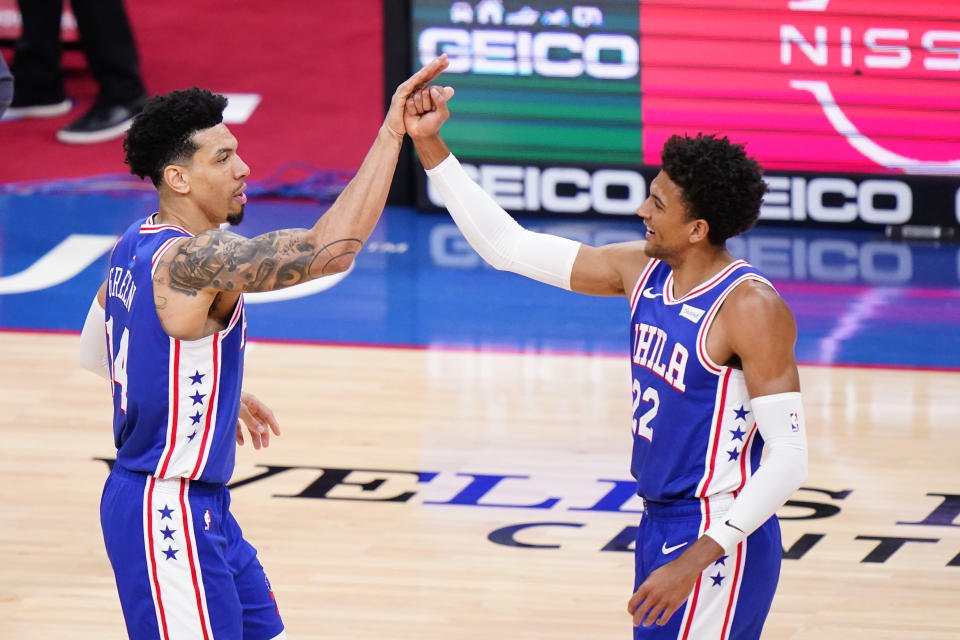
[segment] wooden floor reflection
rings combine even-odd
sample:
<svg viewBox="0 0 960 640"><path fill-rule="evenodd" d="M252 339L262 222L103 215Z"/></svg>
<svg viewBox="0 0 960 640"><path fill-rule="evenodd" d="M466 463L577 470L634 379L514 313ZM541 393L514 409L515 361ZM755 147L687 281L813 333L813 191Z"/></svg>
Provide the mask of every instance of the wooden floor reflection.
<svg viewBox="0 0 960 640"><path fill-rule="evenodd" d="M278 598L291 640L315 638L357 639L625 639L631 637L625 606L632 584L632 556L618 540L638 519L635 500L624 501L621 512L597 510L596 505L617 503L617 481L629 480L629 403L627 361L623 358L289 345L251 343L245 386L275 409L284 433L264 451L239 451L232 507L248 539L257 547ZM810 478L782 512L786 560L764 639L956 639L960 628L960 373L808 367L801 371L811 450ZM4 399L0 464L0 638L123 638L121 611L99 531L98 502L112 449L107 383L75 367L75 335L1 333L0 384Z"/></svg>

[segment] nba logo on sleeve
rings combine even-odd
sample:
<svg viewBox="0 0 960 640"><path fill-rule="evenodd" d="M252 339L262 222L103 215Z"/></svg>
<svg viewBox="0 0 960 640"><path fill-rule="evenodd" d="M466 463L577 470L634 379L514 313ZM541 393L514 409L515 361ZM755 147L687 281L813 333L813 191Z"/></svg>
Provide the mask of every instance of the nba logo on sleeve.
<svg viewBox="0 0 960 640"><path fill-rule="evenodd" d="M791 431L795 433L799 431L799 414L796 412L792 412L789 414L791 429Z"/></svg>

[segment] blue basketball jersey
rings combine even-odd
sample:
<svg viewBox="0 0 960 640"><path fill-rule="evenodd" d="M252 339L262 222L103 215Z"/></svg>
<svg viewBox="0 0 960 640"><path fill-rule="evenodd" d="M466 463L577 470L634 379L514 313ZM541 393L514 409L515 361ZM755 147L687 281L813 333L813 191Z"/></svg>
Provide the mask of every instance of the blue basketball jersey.
<svg viewBox="0 0 960 640"><path fill-rule="evenodd" d="M226 483L232 474L235 458L235 438L242 381L246 323L242 295L226 328L202 339L191 341L175 339L165 332L156 313L152 276L163 253L179 239L192 234L175 225L155 224L153 216L129 226L111 254L106 305L106 328L114 404L114 432L118 465L128 470L146 473L161 479L177 477L214 483Z"/></svg>
<svg viewBox="0 0 960 640"><path fill-rule="evenodd" d="M631 295L631 342L633 414L633 447L631 471L637 482L637 494L646 500L661 503L737 493L759 465L764 443L756 427L742 371L712 362L706 350L706 338L712 322L727 295L746 279L770 284L765 277L745 261L737 260L681 298L673 297L673 270L664 262L652 259L643 271Z"/></svg>

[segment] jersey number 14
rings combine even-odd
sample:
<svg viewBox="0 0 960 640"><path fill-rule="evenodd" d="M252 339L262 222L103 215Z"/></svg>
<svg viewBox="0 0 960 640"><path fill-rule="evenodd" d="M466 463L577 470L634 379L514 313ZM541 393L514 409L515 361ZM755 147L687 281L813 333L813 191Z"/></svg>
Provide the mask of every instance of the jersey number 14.
<svg viewBox="0 0 960 640"><path fill-rule="evenodd" d="M116 356L112 359L111 372L112 383L120 385L120 410L126 412L127 406L127 358L129 343L129 331L125 326L116 351ZM106 321L106 331L109 350L109 354L114 353L113 316Z"/></svg>

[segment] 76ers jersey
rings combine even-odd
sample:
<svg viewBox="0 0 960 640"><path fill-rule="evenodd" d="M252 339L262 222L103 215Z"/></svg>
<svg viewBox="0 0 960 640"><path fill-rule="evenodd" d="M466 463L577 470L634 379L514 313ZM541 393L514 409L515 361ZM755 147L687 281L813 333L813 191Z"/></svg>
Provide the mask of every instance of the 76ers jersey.
<svg viewBox="0 0 960 640"><path fill-rule="evenodd" d="M631 471L637 482L637 494L648 501L663 502L705 497L739 491L758 467L764 445L755 423L742 371L712 362L705 348L708 330L725 298L736 286L748 279L771 284L748 263L739 259L679 299L673 296L673 270L664 262L652 259L643 271L631 295L631 342L633 414L633 447Z"/></svg>
<svg viewBox="0 0 960 640"><path fill-rule="evenodd" d="M111 254L106 303L106 330L113 391L115 441L118 466L162 478L179 477L207 482L226 483L232 474L235 457L235 440L243 370L245 319L242 295L225 329L198 340L188 341L172 338L164 331L155 309L152 276L162 254L179 239L192 234L174 225L153 224L153 216L129 226Z"/></svg>

